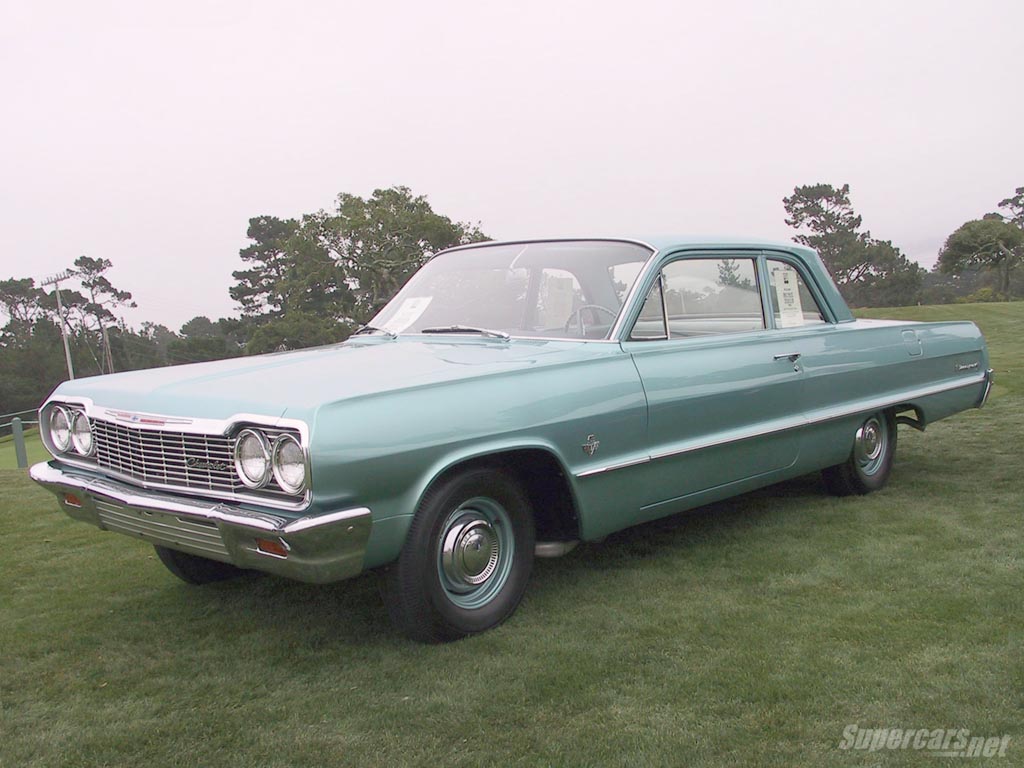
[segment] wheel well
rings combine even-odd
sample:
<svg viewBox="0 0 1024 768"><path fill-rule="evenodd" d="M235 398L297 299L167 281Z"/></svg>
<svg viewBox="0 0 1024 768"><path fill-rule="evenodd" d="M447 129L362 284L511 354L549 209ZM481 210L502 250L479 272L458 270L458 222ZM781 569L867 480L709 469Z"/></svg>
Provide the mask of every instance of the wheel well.
<svg viewBox="0 0 1024 768"><path fill-rule="evenodd" d="M569 482L561 465L554 455L543 449L519 449L473 458L447 468L431 485L458 472L477 467L494 467L509 473L518 481L527 495L534 513L537 541L571 541L579 538L579 519L576 504Z"/></svg>

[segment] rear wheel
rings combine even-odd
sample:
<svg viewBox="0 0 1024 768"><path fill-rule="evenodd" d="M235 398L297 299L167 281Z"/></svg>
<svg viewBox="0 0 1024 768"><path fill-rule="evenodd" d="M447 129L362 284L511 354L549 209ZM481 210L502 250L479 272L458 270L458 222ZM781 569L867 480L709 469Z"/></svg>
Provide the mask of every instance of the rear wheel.
<svg viewBox="0 0 1024 768"><path fill-rule="evenodd" d="M398 629L414 639L426 642L448 641L487 630L501 623L515 611L525 590L532 567L535 536L532 511L522 488L510 477L498 469L480 468L462 472L441 481L426 493L412 523L398 561L385 573L386 599L392 621Z"/></svg>
<svg viewBox="0 0 1024 768"><path fill-rule="evenodd" d="M233 565L189 554L158 545L154 545L157 556L167 569L180 579L190 584L199 585L229 579L241 574L242 570Z"/></svg>
<svg viewBox="0 0 1024 768"><path fill-rule="evenodd" d="M830 493L840 496L864 494L880 489L886 484L891 473L897 439L896 422L891 412L879 412L868 417L856 431L850 456L844 463L825 469L822 473L826 486Z"/></svg>

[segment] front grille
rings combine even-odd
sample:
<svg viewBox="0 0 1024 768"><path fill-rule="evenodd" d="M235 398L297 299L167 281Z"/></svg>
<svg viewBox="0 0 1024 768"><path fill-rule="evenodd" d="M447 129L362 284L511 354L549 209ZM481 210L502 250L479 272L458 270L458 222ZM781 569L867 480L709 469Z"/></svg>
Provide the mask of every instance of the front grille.
<svg viewBox="0 0 1024 768"><path fill-rule="evenodd" d="M213 491L223 494L295 499L278 487L273 480L262 490L252 491L243 485L235 470L233 456L234 440L226 436L143 429L91 418L95 446L93 458L99 467L146 485L158 485L200 491ZM285 430L261 429L271 440Z"/></svg>
<svg viewBox="0 0 1024 768"><path fill-rule="evenodd" d="M92 423L95 442L95 457L98 465L144 482L200 489L232 492L243 487L233 467L233 442L226 437L143 430L94 419Z"/></svg>
<svg viewBox="0 0 1024 768"><path fill-rule="evenodd" d="M202 556L228 561L230 557L215 523L181 517L172 514L140 509L97 497L96 501L101 527L107 530L133 536L151 543L168 546Z"/></svg>

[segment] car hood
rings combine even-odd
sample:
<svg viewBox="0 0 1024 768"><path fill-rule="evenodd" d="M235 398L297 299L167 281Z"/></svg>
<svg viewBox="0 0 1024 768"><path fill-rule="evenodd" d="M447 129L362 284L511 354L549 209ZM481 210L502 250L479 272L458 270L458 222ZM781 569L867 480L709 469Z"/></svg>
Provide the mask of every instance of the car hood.
<svg viewBox="0 0 1024 768"><path fill-rule="evenodd" d="M220 419L242 414L309 419L314 411L324 404L402 389L435 385L458 379L485 376L623 353L617 344L515 339L506 341L465 338L438 340L400 337L397 341L373 337L312 349L145 370L79 379L61 384L51 397L85 397L98 406L159 415Z"/></svg>

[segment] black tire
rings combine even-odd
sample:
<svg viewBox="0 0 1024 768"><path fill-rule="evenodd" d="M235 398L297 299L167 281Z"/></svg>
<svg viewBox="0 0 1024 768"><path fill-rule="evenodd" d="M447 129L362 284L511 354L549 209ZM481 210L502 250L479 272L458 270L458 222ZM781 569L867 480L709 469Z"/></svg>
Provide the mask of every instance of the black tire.
<svg viewBox="0 0 1024 768"><path fill-rule="evenodd" d="M894 415L890 412L880 412L870 416L862 422L854 436L854 442L849 458L843 463L823 470L822 474L827 490L835 496L862 495L881 489L887 482L891 473L897 442L897 430Z"/></svg>
<svg viewBox="0 0 1024 768"><path fill-rule="evenodd" d="M154 548L159 559L170 572L186 583L198 585L221 581L235 577L242 573L242 570L233 565L189 554L154 544Z"/></svg>
<svg viewBox="0 0 1024 768"><path fill-rule="evenodd" d="M533 515L528 499L517 482L504 472L490 467L462 471L435 484L424 496L412 522L398 560L384 573L385 597L390 618L397 629L413 639L431 643L451 641L495 627L514 613L525 591L533 565L535 535Z"/></svg>

